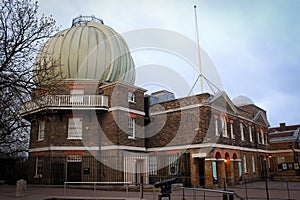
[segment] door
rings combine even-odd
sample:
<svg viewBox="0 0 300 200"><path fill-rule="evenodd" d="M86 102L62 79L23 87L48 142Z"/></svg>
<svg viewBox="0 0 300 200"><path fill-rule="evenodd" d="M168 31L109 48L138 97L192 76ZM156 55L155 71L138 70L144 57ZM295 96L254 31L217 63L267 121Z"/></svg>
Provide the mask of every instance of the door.
<svg viewBox="0 0 300 200"><path fill-rule="evenodd" d="M259 159L260 165L259 164L260 168L260 178L265 179L263 178L267 178L267 171L266 158L263 156L258 157L261 159Z"/></svg>
<svg viewBox="0 0 300 200"><path fill-rule="evenodd" d="M200 158L199 161L199 182L200 186L205 186L205 158Z"/></svg>
<svg viewBox="0 0 300 200"><path fill-rule="evenodd" d="M64 164L62 163L52 163L51 170L52 184L57 185L62 185L64 182Z"/></svg>
<svg viewBox="0 0 300 200"><path fill-rule="evenodd" d="M136 182L137 184L144 183L144 179L143 181L144 176L143 171L144 173L143 166L143 160L140 159L136 161Z"/></svg>
<svg viewBox="0 0 300 200"><path fill-rule="evenodd" d="M81 162L67 162L67 181L70 182L81 182L81 175L82 167Z"/></svg>

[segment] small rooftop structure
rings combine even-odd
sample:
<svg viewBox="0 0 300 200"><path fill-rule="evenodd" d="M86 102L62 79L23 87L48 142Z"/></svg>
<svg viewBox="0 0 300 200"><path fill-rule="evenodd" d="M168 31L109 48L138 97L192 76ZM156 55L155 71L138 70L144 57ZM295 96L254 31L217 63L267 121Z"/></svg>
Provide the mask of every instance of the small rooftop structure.
<svg viewBox="0 0 300 200"><path fill-rule="evenodd" d="M232 101L237 107L242 106L254 104L254 102L248 97L241 95L238 96L233 99L232 100Z"/></svg>
<svg viewBox="0 0 300 200"><path fill-rule="evenodd" d="M83 16L81 15L77 17L72 20L72 27L75 26L82 24L86 24L88 22L96 22L100 24L104 24L103 20L99 18L97 18L93 15L89 16Z"/></svg>
<svg viewBox="0 0 300 200"><path fill-rule="evenodd" d="M269 141L272 142L278 142L291 141L295 141L300 140L299 131L300 133L300 124L298 125L296 125L286 126L286 124L281 122L279 127L273 127L269 129Z"/></svg>
<svg viewBox="0 0 300 200"><path fill-rule="evenodd" d="M175 97L174 93L171 92L166 90L161 90L153 93L151 93L150 100L150 104L152 105L154 104L163 102L173 100L175 99Z"/></svg>

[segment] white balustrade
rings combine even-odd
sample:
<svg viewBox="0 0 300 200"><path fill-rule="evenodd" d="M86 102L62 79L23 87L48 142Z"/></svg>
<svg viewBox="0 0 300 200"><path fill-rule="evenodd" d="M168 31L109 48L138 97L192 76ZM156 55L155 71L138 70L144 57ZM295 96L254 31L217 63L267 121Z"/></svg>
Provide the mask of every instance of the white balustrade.
<svg viewBox="0 0 300 200"><path fill-rule="evenodd" d="M108 98L107 96L99 95L47 95L40 99L27 102L20 108L20 112L21 114L45 107L81 107L86 108L93 107L97 108L98 107L103 107L108 108Z"/></svg>

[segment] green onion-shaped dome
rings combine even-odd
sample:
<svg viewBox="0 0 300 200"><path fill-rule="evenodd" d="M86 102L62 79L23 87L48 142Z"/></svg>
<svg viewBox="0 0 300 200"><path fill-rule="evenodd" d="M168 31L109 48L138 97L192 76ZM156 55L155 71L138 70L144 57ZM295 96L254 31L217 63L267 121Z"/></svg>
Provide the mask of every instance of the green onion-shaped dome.
<svg viewBox="0 0 300 200"><path fill-rule="evenodd" d="M57 79L69 79L73 80L84 79L104 81L112 82L115 81L119 81L134 85L135 77L135 68L133 60L130 54L128 46L122 36L110 27L103 24L103 21L93 17L83 17L81 16L73 20L72 27L58 33L48 40L42 48L36 59L35 65L35 69L49 69L54 65Z"/></svg>

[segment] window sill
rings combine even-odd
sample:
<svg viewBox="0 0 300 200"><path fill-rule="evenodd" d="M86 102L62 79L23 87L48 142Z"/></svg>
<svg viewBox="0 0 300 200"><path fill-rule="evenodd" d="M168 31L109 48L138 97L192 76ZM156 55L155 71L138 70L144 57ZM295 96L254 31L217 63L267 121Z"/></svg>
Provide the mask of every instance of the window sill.
<svg viewBox="0 0 300 200"><path fill-rule="evenodd" d="M39 139L35 141L40 142L44 141L44 139L43 139Z"/></svg>
<svg viewBox="0 0 300 200"><path fill-rule="evenodd" d="M128 139L136 140L136 137L128 136Z"/></svg>
<svg viewBox="0 0 300 200"><path fill-rule="evenodd" d="M38 178L42 178L42 175L35 175L33 178L37 179Z"/></svg>
<svg viewBox="0 0 300 200"><path fill-rule="evenodd" d="M130 100L127 102L134 104L136 104L136 101L130 101Z"/></svg>
<svg viewBox="0 0 300 200"><path fill-rule="evenodd" d="M71 138L67 138L67 140L82 140L82 138L78 138L80 137L76 138L71 137L73 138L69 137Z"/></svg>

